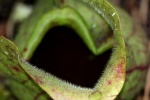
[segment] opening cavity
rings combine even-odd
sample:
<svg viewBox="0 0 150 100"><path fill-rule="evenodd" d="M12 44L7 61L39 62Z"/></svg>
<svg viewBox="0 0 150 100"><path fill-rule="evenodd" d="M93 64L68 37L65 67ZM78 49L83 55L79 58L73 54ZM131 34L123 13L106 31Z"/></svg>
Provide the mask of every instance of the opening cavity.
<svg viewBox="0 0 150 100"><path fill-rule="evenodd" d="M98 56L93 55L86 46L81 39L76 33L76 32L69 28L62 26L64 27L53 27L55 28L49 30L46 34L42 41L39 45L30 61L30 63L31 63L44 70L51 73L57 77L72 83L78 85L86 87L93 87L103 72L107 62L108 62L109 57L110 59L111 50L109 50L106 52Z"/></svg>

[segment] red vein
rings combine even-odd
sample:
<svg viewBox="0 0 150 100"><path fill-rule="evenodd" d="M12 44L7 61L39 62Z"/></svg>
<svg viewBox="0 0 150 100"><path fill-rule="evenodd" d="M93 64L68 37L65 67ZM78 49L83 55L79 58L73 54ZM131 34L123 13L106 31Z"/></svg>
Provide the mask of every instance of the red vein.
<svg viewBox="0 0 150 100"><path fill-rule="evenodd" d="M138 66L134 67L126 71L127 74L129 74L137 70L140 71L147 70L148 68L148 66Z"/></svg>

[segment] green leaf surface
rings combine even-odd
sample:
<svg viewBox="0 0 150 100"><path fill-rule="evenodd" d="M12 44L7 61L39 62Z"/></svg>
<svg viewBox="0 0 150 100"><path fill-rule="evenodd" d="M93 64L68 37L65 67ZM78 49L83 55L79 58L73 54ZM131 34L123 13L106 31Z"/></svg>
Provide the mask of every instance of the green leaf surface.
<svg viewBox="0 0 150 100"><path fill-rule="evenodd" d="M67 99L89 99L97 100L102 99L106 99L106 100L115 98L118 93L117 100L133 100L134 96L141 90L144 85L147 66L149 62L148 61L149 56L148 53L148 41L145 34L141 27L139 27L137 23L135 26L130 17L121 9L114 5L120 18L120 22L116 16L116 11L110 8L112 7L104 1L96 1L96 0L92 2L76 0L64 0L62 3L62 0L45 0L45 2L38 0L33 11L33 12L29 18L25 20L19 29L17 36L14 40L15 44L18 48L20 52L18 52L17 48L9 40L2 38L1 43L1 49L0 55L1 59L0 66L1 73L8 77L7 83L15 96L20 100L46 100L50 98L44 91L45 91L56 100ZM22 60L20 60L21 58L25 59L29 61L32 56L48 30L56 26L66 26L71 28L76 31L78 35L83 41L88 48L96 55L98 55L104 52L111 47L112 47L113 39L111 34L107 34L110 32L109 24L111 27L115 32L114 39L114 46L113 53L111 59L106 67L102 77L99 79L94 88L86 88L72 85L69 83L55 77L55 76L34 67ZM123 31L123 36L125 41L126 47L126 55L127 59L126 64L126 74L127 74L125 83L120 94L119 92L124 81L124 77L119 80L121 84L117 83L117 90L116 87L116 82L119 81L115 78L121 74L125 75L123 71L121 66L124 65L124 61L118 61L118 58L123 57L122 47L124 43L119 39L120 35L120 27L118 23L116 26L117 20L121 24ZM6 90L0 88L1 95L1 99L6 99L8 94ZM116 65L120 66L116 72L112 73ZM103 20L100 15L101 15L106 19ZM43 90L38 86L40 85L43 89ZM105 20L109 23L108 25L105 21Z"/></svg>
<svg viewBox="0 0 150 100"><path fill-rule="evenodd" d="M39 86L34 83L34 82L26 73L22 68L22 67L19 62L20 60L18 53L18 49L16 47L12 42L8 40L3 37L0 37L0 69L1 73L2 73L9 78L9 80L11 84L9 84L13 87L19 88L23 89L20 91L13 90L15 94L20 95L23 93L25 95L21 96L18 96L20 100L21 99L24 98L24 100L31 100L35 98L39 93L43 92ZM42 100L46 100L47 96L41 96L40 99ZM13 84L14 82L18 84ZM32 91L31 93L28 91ZM23 83L23 87L22 85Z"/></svg>
<svg viewBox="0 0 150 100"><path fill-rule="evenodd" d="M0 67L2 71L2 72L16 80L23 83L26 79L30 79L29 83L25 85L27 90L27 88L35 91L35 94L31 94L31 96L26 97L28 100L36 97L37 94L41 92L40 88L37 85L37 84L51 97L55 100L62 100L66 99L73 100L110 100L114 99L118 95L122 88L125 80L126 70L126 57L125 46L121 31L119 18L116 11L114 9L107 1L103 0L83 0L86 2L98 12L107 22L111 27L114 33L114 46L112 55L110 59L102 76L98 81L95 86L95 87L90 89L73 85L69 83L57 78L49 73L48 73L29 64L20 58L18 49L16 47L13 43L6 39L2 37L0 39L0 47L1 63ZM33 33L28 41L27 45L30 52L28 52L30 56L31 54L29 53L34 51L37 45L29 44L32 42L40 42L42 38L37 38L42 35L42 37L43 37L46 30L51 27L45 27L48 26L46 25L51 23L51 21L57 22L57 25L63 25L69 23L69 20L65 20L67 13L68 14L73 12L73 16L70 14L67 19L74 19L75 21L76 26L77 26L82 30L77 31L78 34L84 42L94 54L99 54L98 48L94 45L94 41L93 41L83 20L76 12L69 8L65 8L61 10L54 10L49 13L48 13L41 18L37 25L34 29ZM47 99L45 98L41 96L42 100ZM34 82L29 78L31 77L34 81ZM58 13L61 13L61 16L58 15ZM41 29L41 25L42 23L43 27ZM25 57L26 59L26 54ZM27 76L29 75L30 77Z"/></svg>

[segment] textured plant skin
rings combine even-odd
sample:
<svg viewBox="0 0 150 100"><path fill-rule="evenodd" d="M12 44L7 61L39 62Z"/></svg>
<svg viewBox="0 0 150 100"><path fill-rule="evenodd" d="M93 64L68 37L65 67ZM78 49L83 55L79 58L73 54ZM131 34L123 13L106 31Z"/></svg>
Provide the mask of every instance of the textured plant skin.
<svg viewBox="0 0 150 100"><path fill-rule="evenodd" d="M144 31L138 24L134 24L129 16L123 11L117 8L116 9L120 17L120 20L123 31L124 29L123 34L126 46L126 55L127 59L126 68L126 75L127 73L125 84L119 96L118 97L119 100L133 100L134 98L144 86L145 84L145 78L146 76L149 63L149 59L148 44L148 40L146 35Z"/></svg>
<svg viewBox="0 0 150 100"><path fill-rule="evenodd" d="M18 35L14 41L15 45L11 42L5 38L1 37L0 50L1 60L0 64L0 68L1 72L9 77L10 85L15 95L21 100L47 100L48 98L47 94L55 100L113 100L119 93L122 88L120 95L116 99L123 99L132 100L135 94L138 93L144 84L143 78L145 75L148 61L147 60L148 57L147 52L147 40L142 30L139 26L134 26L131 20L126 13L118 8L116 12L111 5L104 0L84 0L84 2L79 0L48 0L45 3L41 0L39 0L32 15L23 24L20 28ZM30 60L35 50L47 31L51 28L60 25L64 25L69 26L75 30L86 45L95 55L99 55L109 48L111 48L114 40L114 46L112 55L101 78L98 81L94 88L87 88L75 86L64 81L42 70L30 65L20 58L19 54L21 54L21 57L26 60ZM114 33L114 38L107 37L105 43L103 40L99 43L98 39L104 38L104 36L98 33L102 31L107 32L110 30L109 25L113 29ZM120 22L122 26L123 34L125 40L125 44L123 40L120 27ZM126 81L124 86L122 90L125 79L125 74L127 73ZM120 21L117 15L118 11L120 17ZM101 15L106 21L106 22L99 16ZM95 21L92 20L93 16L94 14ZM89 13L81 13L85 11ZM127 71L125 67L127 63ZM126 53L125 50L125 45L126 43ZM19 52L17 48L17 46L19 48ZM127 56L127 62L125 61ZM139 42L137 45L137 40ZM139 80L141 80L140 85ZM78 5L78 7L75 6Z"/></svg>

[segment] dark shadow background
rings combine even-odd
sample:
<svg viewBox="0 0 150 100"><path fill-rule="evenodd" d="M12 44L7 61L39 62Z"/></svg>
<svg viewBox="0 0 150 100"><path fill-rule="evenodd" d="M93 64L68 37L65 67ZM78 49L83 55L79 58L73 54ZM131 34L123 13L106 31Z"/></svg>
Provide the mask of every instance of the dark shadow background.
<svg viewBox="0 0 150 100"><path fill-rule="evenodd" d="M44 70L49 72L60 78L67 80L69 82L82 86L89 87L93 87L102 73L111 53L111 50L108 51L99 56L96 56L92 54L82 41L72 29L65 27L56 27L48 31L41 43L36 50L31 60L30 59L30 63L39 67L40 68L44 69Z"/></svg>

